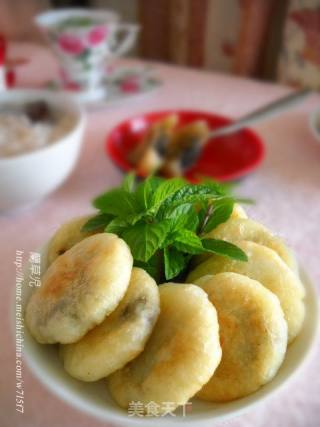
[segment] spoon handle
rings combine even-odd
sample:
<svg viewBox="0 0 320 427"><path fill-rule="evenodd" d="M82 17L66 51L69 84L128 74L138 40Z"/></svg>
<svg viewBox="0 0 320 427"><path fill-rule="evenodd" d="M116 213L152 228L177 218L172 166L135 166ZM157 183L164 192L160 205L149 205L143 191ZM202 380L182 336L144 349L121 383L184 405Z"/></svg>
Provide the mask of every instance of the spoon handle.
<svg viewBox="0 0 320 427"><path fill-rule="evenodd" d="M303 89L281 98L262 107L242 117L231 124L211 131L208 138L211 139L216 137L230 134L242 129L243 128L259 122L274 116L296 105L302 101L311 93L311 89Z"/></svg>

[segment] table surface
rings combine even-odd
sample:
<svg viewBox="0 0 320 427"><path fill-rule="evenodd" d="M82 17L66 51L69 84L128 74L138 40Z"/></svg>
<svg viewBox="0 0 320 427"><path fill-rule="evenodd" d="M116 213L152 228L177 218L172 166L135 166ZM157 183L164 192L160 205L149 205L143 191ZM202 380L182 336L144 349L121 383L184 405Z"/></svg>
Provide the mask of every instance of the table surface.
<svg viewBox="0 0 320 427"><path fill-rule="evenodd" d="M0 216L1 241L0 245L1 275L0 312L5 313L1 329L1 373L0 390L1 404L0 415L2 427L42 427L46 425L53 427L100 427L106 425L76 410L61 401L36 380L27 367L23 366L23 375L25 398L25 414L15 413L15 359L9 314L15 283L14 263L16 250L22 250L27 254L45 242L57 227L67 219L90 211L90 200L104 189L119 184L122 175L104 154L104 143L107 132L119 121L141 112L169 108L192 108L221 113L235 118L288 93L288 88L273 84L160 64L153 64L164 84L160 90L143 99L133 100L96 112L90 113L81 157L71 177L56 191L36 206L16 214ZM237 192L243 196L254 198L257 203L247 209L250 216L260 221L283 237L298 254L299 258L316 283L320 283L319 255L320 251L320 145L311 135L308 125L308 114L320 104L320 96L312 95L304 104L281 116L255 127L266 143L266 159L257 171L240 182ZM319 341L314 354L294 381L269 400L250 412L223 424L232 427L269 427L272 416L272 427L317 427L320 416L320 379L318 359L320 355ZM57 75L57 66L52 56L45 48L21 44L9 46L12 56L19 55L30 56L31 60L28 65L23 65L18 76L19 83L35 84Z"/></svg>

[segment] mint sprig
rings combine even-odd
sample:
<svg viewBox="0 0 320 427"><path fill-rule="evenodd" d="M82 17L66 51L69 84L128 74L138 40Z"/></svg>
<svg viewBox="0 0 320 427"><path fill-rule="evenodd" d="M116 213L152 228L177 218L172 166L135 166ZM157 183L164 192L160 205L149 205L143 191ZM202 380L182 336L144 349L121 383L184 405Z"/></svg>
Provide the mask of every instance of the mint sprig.
<svg viewBox="0 0 320 427"><path fill-rule="evenodd" d="M108 224L113 218L113 216L109 214L101 213L91 218L86 222L82 228L82 231L87 232L102 230L105 228L105 224Z"/></svg>
<svg viewBox="0 0 320 427"><path fill-rule="evenodd" d="M94 199L93 205L100 211L83 226L84 231L104 230L116 234L127 242L131 250L134 260L134 264L143 268L147 271L158 281L169 280L187 272L190 259L194 255L204 253L216 254L242 261L247 261L247 256L240 248L226 241L206 238L205 234L229 219L236 201L227 188L211 181L195 185L191 184L180 178L167 180L158 177L150 176L144 181L137 184L134 174L128 174L120 187L107 191Z"/></svg>
<svg viewBox="0 0 320 427"><path fill-rule="evenodd" d="M186 269L189 261L190 257L174 247L170 246L166 246L164 249L164 265L165 277L168 281L179 275L182 271Z"/></svg>

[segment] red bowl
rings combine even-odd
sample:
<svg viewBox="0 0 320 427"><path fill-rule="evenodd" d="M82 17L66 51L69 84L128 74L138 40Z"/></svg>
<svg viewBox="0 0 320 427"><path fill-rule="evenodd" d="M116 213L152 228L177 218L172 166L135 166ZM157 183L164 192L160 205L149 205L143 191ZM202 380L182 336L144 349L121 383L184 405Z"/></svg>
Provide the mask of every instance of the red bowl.
<svg viewBox="0 0 320 427"><path fill-rule="evenodd" d="M244 129L234 134L213 139L206 144L197 162L192 169L188 170L185 176L190 182L197 182L199 178L204 176L213 178L219 181L228 181L238 179L257 168L263 159L265 151L263 142L259 136L251 130ZM106 152L117 166L124 171L130 171L134 169L127 160L129 152L141 142L148 128L155 122L170 114L174 113L178 115L180 125L184 125L193 121L201 119L207 121L211 130L232 123L231 119L211 113L191 110L169 110L165 111L155 112L140 115L126 120L117 125L107 136L106 147Z"/></svg>

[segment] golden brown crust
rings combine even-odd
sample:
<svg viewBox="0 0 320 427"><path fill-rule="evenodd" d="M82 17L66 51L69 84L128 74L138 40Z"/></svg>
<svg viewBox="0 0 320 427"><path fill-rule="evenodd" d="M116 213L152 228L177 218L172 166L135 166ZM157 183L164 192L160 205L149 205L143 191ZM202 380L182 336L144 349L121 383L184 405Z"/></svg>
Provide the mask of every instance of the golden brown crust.
<svg viewBox="0 0 320 427"><path fill-rule="evenodd" d="M206 295L199 287L193 285L171 284L160 285L160 315L149 340L143 352L125 367L111 375L108 382L111 394L115 401L122 407L127 408L130 401L140 401L145 404L152 401L160 405L164 402L170 401L176 406L186 403L211 377L221 358L221 350L219 342L216 312Z"/></svg>
<svg viewBox="0 0 320 427"><path fill-rule="evenodd" d="M105 377L121 368L141 353L150 335L159 314L159 291L156 283L143 269L133 268L128 289L124 297L114 311L99 325L90 331L76 343L61 346L61 353L66 371L75 378L85 381L95 381Z"/></svg>
<svg viewBox="0 0 320 427"><path fill-rule="evenodd" d="M220 341L222 349L222 360L214 374L210 380L196 396L203 399L216 402L223 402L233 400L247 395L254 392L274 377L283 361L287 345L287 325L278 298L258 282L240 274L232 273L221 273L214 276L204 276L195 283L206 291L210 300L217 309L220 332Z"/></svg>
<svg viewBox="0 0 320 427"><path fill-rule="evenodd" d="M238 242L243 240L250 241L263 245L275 251L280 257L287 264L289 268L296 273L298 272L298 268L296 260L292 252L277 235L276 236L269 230L261 224L248 218L232 217L227 221L219 225L219 226L208 233L205 237L209 238L225 240L236 244ZM197 258L196 264L202 262L211 255L202 255Z"/></svg>
<svg viewBox="0 0 320 427"><path fill-rule="evenodd" d="M71 220L61 225L52 237L49 243L48 247L47 260L47 264L50 265L56 258L64 253L77 243L86 238L90 236L99 232L98 230L93 232L84 232L80 230L83 226L92 216L88 215L86 216L78 217Z"/></svg>
<svg viewBox="0 0 320 427"><path fill-rule="evenodd" d="M188 276L187 281L192 282L205 275L226 272L233 272L245 275L253 279L258 281L278 297L288 323L289 343L297 336L301 329L303 323L305 311L303 300L305 292L304 288L299 278L283 261L276 252L271 249L253 242L243 241L236 244L248 255L248 262L244 262L230 259L225 257L214 255L196 267Z"/></svg>
<svg viewBox="0 0 320 427"><path fill-rule="evenodd" d="M129 283L133 260L129 249L125 242L114 234L102 233L84 239L55 260L50 266L42 278L42 284L31 297L28 303L26 311L26 321L32 335L41 343L70 343L78 340L93 327L102 322L105 316L115 309L125 292Z"/></svg>

